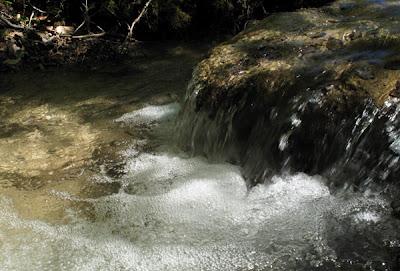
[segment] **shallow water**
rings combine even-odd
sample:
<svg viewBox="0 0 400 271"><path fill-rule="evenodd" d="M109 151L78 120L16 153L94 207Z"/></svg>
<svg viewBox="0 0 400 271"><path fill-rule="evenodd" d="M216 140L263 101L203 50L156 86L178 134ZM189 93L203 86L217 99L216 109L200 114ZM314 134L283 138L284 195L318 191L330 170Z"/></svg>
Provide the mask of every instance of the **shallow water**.
<svg viewBox="0 0 400 271"><path fill-rule="evenodd" d="M398 224L388 224L388 203L383 199L375 196L355 195L332 195L321 177L302 174L275 176L269 184L258 185L249 191L238 167L227 164L212 164L200 157L191 158L169 147L173 134L171 121L157 125L157 120L165 120L164 116L176 111L176 104L145 107L116 120L132 125L132 129L141 129L138 124L154 129L152 136L165 144L145 153L133 144L121 152L126 162L123 176L113 180L99 173L95 182L119 182L121 187L117 193L95 199L84 199L71 194L54 191L54 195L60 199L73 202L83 202L93 207L90 219L81 217L78 210L69 209L70 222L64 225L54 225L37 220L22 219L15 212L12 201L3 197L1 203L0 227L2 238L1 258L4 270L290 270L296 270L300 263L315 268L329 262L336 268L340 268L342 259L335 251L335 240L342 237L353 238L352 232L344 232L331 225L332 221L362 234L367 228L368 238L377 238L398 246L397 236L388 236ZM367 245L369 240L358 240ZM385 233L381 228L382 224L387 228Z"/></svg>
<svg viewBox="0 0 400 271"><path fill-rule="evenodd" d="M38 130L14 133L0 141L1 151L8 150L7 159L1 158L1 172L14 174L0 180L0 270L395 270L400 246L399 222L391 217L389 203L380 195L347 191L331 193L322 177L283 173L249 189L239 167L231 164L211 162L202 157L192 157L176 148L175 119L180 109L176 96L181 94L178 83L174 82L176 89L162 88L152 94L157 85L151 85L146 95L133 81L154 81L154 71L144 69L144 75L118 78L126 83L112 87L112 80L103 78L111 90L132 87L121 100L110 96L105 91L104 95L82 97L79 82L66 90L75 91L57 104L51 97L41 105L32 98L24 110L8 110L6 120L24 124L30 116ZM52 145L60 148L60 156L55 157L56 151L46 154ZM17 150L26 161L13 160ZM17 97L16 92L7 92L2 98ZM93 82L83 80L89 90ZM5 140L13 140L14 148ZM59 167L60 161L68 165ZM102 77L94 76L95 82ZM41 97L33 92L33 97Z"/></svg>

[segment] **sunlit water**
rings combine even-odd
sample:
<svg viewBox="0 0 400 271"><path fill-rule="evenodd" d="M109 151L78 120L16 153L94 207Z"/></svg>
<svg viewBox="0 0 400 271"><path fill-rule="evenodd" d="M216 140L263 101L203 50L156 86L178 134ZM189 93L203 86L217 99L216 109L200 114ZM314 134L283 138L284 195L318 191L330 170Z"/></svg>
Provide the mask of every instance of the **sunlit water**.
<svg viewBox="0 0 400 271"><path fill-rule="evenodd" d="M249 187L250 180L244 180L241 167L223 162L211 162L203 157L193 157L176 147L180 132L175 122L180 108L177 96L182 96L193 66L200 58L199 53L183 48L175 48L166 54L142 60L127 67L115 67L83 74L57 71L16 77L11 84L0 80L0 220L0 271L85 270L169 270L174 271L207 270L397 270L400 251L400 222L392 217L389 202L381 195L369 192L361 194L350 191L330 191L323 178L299 173L281 173L254 187Z"/></svg>
<svg viewBox="0 0 400 271"><path fill-rule="evenodd" d="M321 177L299 173L275 176L264 184L248 189L239 167L224 163L211 163L201 157L190 157L174 147L175 130L174 119L179 109L177 102L159 106L146 106L116 118L114 122L133 131L146 130L146 135L119 152L124 160L123 175L113 178L100 172L92 181L100 183L119 182L120 188L117 193L96 198L84 198L60 191L54 191L54 195L63 201L82 202L91 206L90 216L82 216L75 207L68 210L69 222L65 224L54 224L20 217L15 210L12 200L4 196L0 197L0 270L314 270L351 270L352 264L360 263L365 270L394 270L388 253L377 250L384 247L394 249L399 246L396 228L400 224L390 218L388 203L377 195L365 195L344 192L332 195Z"/></svg>

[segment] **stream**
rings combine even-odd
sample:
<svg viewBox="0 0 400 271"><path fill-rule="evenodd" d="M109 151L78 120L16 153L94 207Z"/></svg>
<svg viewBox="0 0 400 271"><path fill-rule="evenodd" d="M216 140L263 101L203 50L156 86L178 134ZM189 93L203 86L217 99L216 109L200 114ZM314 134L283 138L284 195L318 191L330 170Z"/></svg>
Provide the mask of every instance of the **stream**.
<svg viewBox="0 0 400 271"><path fill-rule="evenodd" d="M250 187L239 166L222 161L211 161L201 156L193 156L179 148L177 122L186 116L180 114L181 102L194 65L202 56L204 48L181 47L173 46L120 67L101 67L84 73L75 71L50 71L11 76L0 81L0 227L0 270L230 270L399 270L400 240L400 222L391 215L390 202L382 195L368 190L362 193L346 190L332 191L323 177L290 172L284 172L267 179L263 183Z"/></svg>

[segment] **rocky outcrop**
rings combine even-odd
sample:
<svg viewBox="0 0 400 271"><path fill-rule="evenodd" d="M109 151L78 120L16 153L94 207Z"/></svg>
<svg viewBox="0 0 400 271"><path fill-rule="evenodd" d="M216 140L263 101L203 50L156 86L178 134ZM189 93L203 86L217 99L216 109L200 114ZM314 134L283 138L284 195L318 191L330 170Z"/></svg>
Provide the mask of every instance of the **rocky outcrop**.
<svg viewBox="0 0 400 271"><path fill-rule="evenodd" d="M231 40L213 49L208 58L200 63L195 73L188 95L182 124L185 128L183 134L188 146L196 153L203 153L214 158L221 150L226 154L224 158L242 164L249 179L255 182L263 181L269 174L284 170L302 171L313 174L322 174L330 178L334 185L349 182L355 187L378 182L395 183L400 170L398 164L400 152L400 122L397 117L399 113L400 81L400 3L396 1L339 1L327 7L275 14L264 20L256 22Z"/></svg>

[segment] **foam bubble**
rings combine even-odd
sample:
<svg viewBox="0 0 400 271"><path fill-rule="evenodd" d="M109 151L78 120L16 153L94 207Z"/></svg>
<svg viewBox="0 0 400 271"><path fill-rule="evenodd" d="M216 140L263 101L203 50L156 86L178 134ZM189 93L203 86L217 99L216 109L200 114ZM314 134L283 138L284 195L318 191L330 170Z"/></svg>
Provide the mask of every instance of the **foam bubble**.
<svg viewBox="0 0 400 271"><path fill-rule="evenodd" d="M366 212L361 212L356 214L354 217L354 219L358 222L369 222L376 223L380 221L381 217L380 215L374 212L370 211L364 211Z"/></svg>
<svg viewBox="0 0 400 271"><path fill-rule="evenodd" d="M89 219L82 218L78 211L68 213L72 222L65 225L53 225L39 221L24 220L18 217L11 201L0 197L0 270L133 270L137 271L164 270L178 271L195 270L299 270L299 261L308 262L315 267L320 266L325 261L335 262L343 250L340 241L343 236L347 246L347 234L365 233L365 225L380 224L381 218L375 211L386 204L378 196L372 199L356 194L349 196L331 195L322 178L299 173L274 176L271 180L248 190L239 167L224 163L212 163L201 157L188 157L184 154L173 152L164 147L162 152L142 153L133 146L122 154L126 160L125 175L118 180L122 187L119 193L85 201L94 209ZM130 124L145 124L167 120L179 110L176 103L158 107L150 106L125 115L118 120ZM79 203L80 199L64 193L53 192L54 196ZM365 250L362 241L357 240L357 254L375 250ZM311 269L306 264L303 270ZM161 132L172 132L165 129ZM385 227L391 229L386 222Z"/></svg>
<svg viewBox="0 0 400 271"><path fill-rule="evenodd" d="M95 218L93 222L77 218L73 224L57 226L37 221L25 221L13 214L10 201L2 201L1 206L9 206L0 215L0 233L2 237L1 261L5 270L251 270L255 268L266 268L271 265L279 269L291 269L296 262L296 257L301 257L311 246L318 247L319 255L331 255L325 239L320 238L326 229L325 215L342 204L353 210L363 203L341 202L333 197L319 177L313 177L301 174L274 177L270 184L259 185L248 192L239 168L226 164L212 164L201 158L187 158L166 153L137 155L127 164L128 174L122 182L126 184L127 191L93 200ZM137 193L129 193L128 187L150 182L147 188Z"/></svg>
<svg viewBox="0 0 400 271"><path fill-rule="evenodd" d="M155 122L160 122L173 119L176 116L180 109L180 106L177 102L159 106L147 106L135 111L125 114L116 120L116 122L121 122L126 124L133 125L149 124Z"/></svg>

